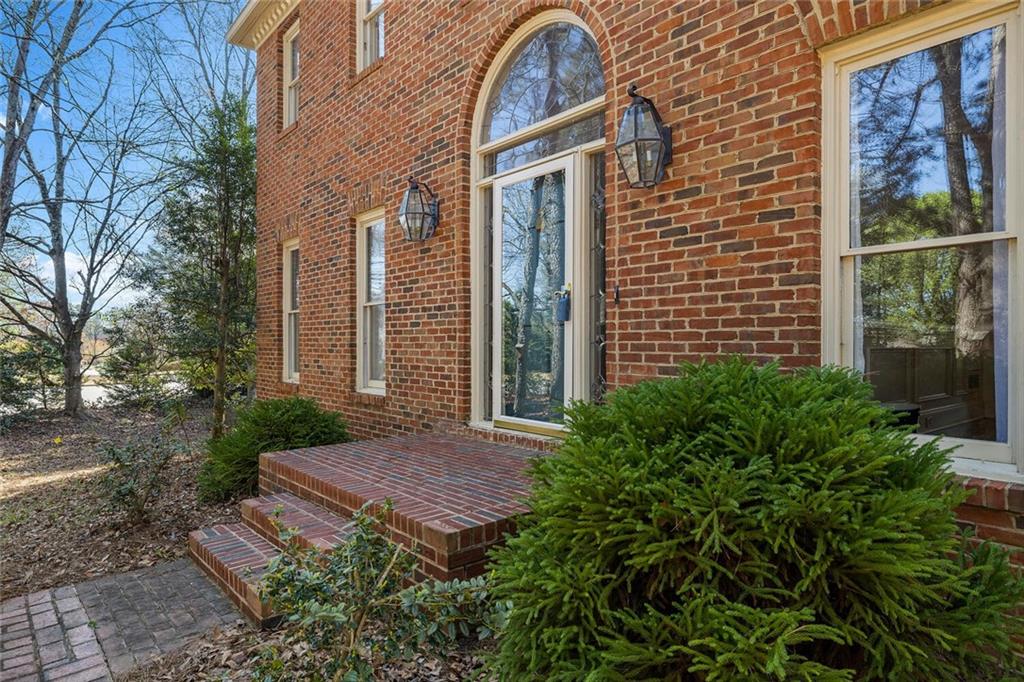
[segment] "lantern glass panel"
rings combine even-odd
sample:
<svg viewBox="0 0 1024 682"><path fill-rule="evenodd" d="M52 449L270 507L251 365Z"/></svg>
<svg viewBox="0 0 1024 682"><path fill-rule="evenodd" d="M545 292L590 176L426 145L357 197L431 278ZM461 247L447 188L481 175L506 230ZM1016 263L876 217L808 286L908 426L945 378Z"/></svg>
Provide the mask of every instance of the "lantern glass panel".
<svg viewBox="0 0 1024 682"><path fill-rule="evenodd" d="M630 105L624 114L618 133L616 143L621 146L624 143L632 142L636 138L635 109L635 105Z"/></svg>
<svg viewBox="0 0 1024 682"><path fill-rule="evenodd" d="M639 162L641 181L652 183L656 182L663 151L663 143L659 140L655 141L640 140L636 143L639 154Z"/></svg>
<svg viewBox="0 0 1024 682"><path fill-rule="evenodd" d="M640 171L638 165L638 157L635 143L631 142L618 146L616 150L620 163L630 185L634 185L639 182L640 176Z"/></svg>
<svg viewBox="0 0 1024 682"><path fill-rule="evenodd" d="M661 135L655 116L650 103L643 102L638 105L637 136L640 138L651 139L655 138L660 139Z"/></svg>

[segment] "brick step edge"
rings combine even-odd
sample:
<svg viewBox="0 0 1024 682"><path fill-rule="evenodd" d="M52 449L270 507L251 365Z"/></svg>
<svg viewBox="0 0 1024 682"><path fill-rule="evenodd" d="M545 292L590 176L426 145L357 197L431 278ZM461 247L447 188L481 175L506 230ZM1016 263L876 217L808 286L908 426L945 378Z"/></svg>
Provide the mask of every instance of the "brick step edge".
<svg viewBox="0 0 1024 682"><path fill-rule="evenodd" d="M277 493L244 500L240 504L243 523L273 545L283 549L284 543L273 523L276 511L280 509L280 515L275 518L286 528L297 530L296 538L301 546L317 548L326 551L345 541L351 534L351 521L313 503L289 493Z"/></svg>
<svg viewBox="0 0 1024 682"><path fill-rule="evenodd" d="M258 589L260 578L271 560L280 552L264 538L243 523L234 523L193 531L189 535L189 553L194 562L212 579L242 612L247 618L260 627L270 626L278 620L274 615L268 605L260 600Z"/></svg>

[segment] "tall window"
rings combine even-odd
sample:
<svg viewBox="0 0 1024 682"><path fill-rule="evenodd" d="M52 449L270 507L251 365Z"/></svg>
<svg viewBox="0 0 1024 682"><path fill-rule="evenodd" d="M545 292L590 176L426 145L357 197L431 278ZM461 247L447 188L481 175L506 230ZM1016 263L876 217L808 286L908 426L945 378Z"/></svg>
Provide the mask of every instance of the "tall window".
<svg viewBox="0 0 1024 682"><path fill-rule="evenodd" d="M284 103L283 124L285 128L297 120L299 104L300 54L300 42L299 25L297 20L286 33L283 40L284 56L284 76L283 80L284 94Z"/></svg>
<svg viewBox="0 0 1024 682"><path fill-rule="evenodd" d="M282 321L283 337L283 377L285 381L295 382L299 381L299 246L297 241L292 241L285 244L283 248L283 292L282 305L283 317Z"/></svg>
<svg viewBox="0 0 1024 682"><path fill-rule="evenodd" d="M384 23L383 0L356 0L357 8L357 71L361 71L371 65L384 56Z"/></svg>
<svg viewBox="0 0 1024 682"><path fill-rule="evenodd" d="M605 81L596 42L583 22L569 11L552 9L523 24L499 54L485 82L476 118L475 215L472 280L483 285L473 289L474 418L498 427L544 434L560 434L565 407L571 400L600 398L604 389L604 200L603 150Z"/></svg>
<svg viewBox="0 0 1024 682"><path fill-rule="evenodd" d="M357 355L357 389L364 392L383 394L385 389L385 351L386 343L385 320L385 225L383 208L362 215L357 220L357 265L356 269L357 283L357 334L358 338Z"/></svg>
<svg viewBox="0 0 1024 682"><path fill-rule="evenodd" d="M927 14L909 27L921 38L906 42L908 29L890 31L826 52L826 140L831 146L826 159L825 310L825 359L841 362L862 371L873 386L876 398L916 423L918 433L927 437L944 436L961 447L956 456L1017 464L1021 455L1022 354L1010 348L1023 311L1019 238L1024 228L1020 163L1024 136L1021 110L1021 27L1015 13L970 17L951 13L978 11L969 4L935 15ZM889 37L901 39L894 48L879 43Z"/></svg>

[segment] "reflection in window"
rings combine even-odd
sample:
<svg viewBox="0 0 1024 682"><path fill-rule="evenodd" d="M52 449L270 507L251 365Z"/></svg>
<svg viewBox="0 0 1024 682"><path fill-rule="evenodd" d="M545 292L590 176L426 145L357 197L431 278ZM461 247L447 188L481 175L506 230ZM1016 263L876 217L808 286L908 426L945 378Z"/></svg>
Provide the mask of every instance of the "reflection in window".
<svg viewBox="0 0 1024 682"><path fill-rule="evenodd" d="M487 106L483 128L483 142L492 141L596 98L604 95L603 70L595 42L583 28L569 23L553 23L545 26L525 42L517 54L507 61Z"/></svg>
<svg viewBox="0 0 1024 682"><path fill-rule="evenodd" d="M602 138L604 131L604 113L597 114L543 134L530 140L486 156L484 162L486 176L493 175L566 150L579 145Z"/></svg>
<svg viewBox="0 0 1024 682"><path fill-rule="evenodd" d="M1005 26L997 26L854 72L850 79L851 245L856 247L1004 230L1005 153Z"/></svg>
<svg viewBox="0 0 1024 682"><path fill-rule="evenodd" d="M877 399L915 416L919 432L998 442L1007 441L1008 245L1005 241L1006 121L1005 24L911 52L881 64L850 72L850 248L873 247L873 253L853 255L853 361L874 385ZM994 242L978 243L977 234L1005 233ZM951 239L953 246L928 248L927 240ZM906 251L907 242L921 245Z"/></svg>
<svg viewBox="0 0 1024 682"><path fill-rule="evenodd" d="M855 311L854 342L856 367L864 370L880 401L919 410L918 432L1006 442L1006 372L1007 326L1005 301L1007 282L1007 244L998 242L858 257L855 269Z"/></svg>
<svg viewBox="0 0 1024 682"><path fill-rule="evenodd" d="M384 221L379 221L368 226L366 238L367 250L367 299L365 305L366 362L367 382L384 382L385 313L384 306Z"/></svg>
<svg viewBox="0 0 1024 682"><path fill-rule="evenodd" d="M512 184L502 189L501 206L502 235L501 252L502 357L503 415L536 420L559 422L563 419L565 371L565 328L555 317L555 296L565 285L566 264L565 241L565 173L558 171Z"/></svg>

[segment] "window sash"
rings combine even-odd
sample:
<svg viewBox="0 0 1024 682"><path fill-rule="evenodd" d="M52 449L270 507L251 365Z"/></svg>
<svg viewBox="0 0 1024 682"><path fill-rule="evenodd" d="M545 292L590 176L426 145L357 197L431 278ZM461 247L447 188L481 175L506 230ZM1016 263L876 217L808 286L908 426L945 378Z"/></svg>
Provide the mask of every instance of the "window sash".
<svg viewBox="0 0 1024 682"><path fill-rule="evenodd" d="M299 106L298 97L301 74L301 42L298 53L299 61L298 68L294 68L293 59L293 45L299 37L299 26L298 21L287 31L283 39L283 50L284 54L282 79L284 92L283 103L284 110L283 115L284 128L289 126L297 120Z"/></svg>
<svg viewBox="0 0 1024 682"><path fill-rule="evenodd" d="M384 16L385 3L381 2L370 10L367 6L367 0L357 0L357 12L358 18L357 27L357 72L364 70L382 58L385 52L385 39Z"/></svg>
<svg viewBox="0 0 1024 682"><path fill-rule="evenodd" d="M299 308L301 304L301 291L298 277L302 273L296 263L299 247L297 243L284 245L283 252L282 305L282 377L285 382L297 382L299 378Z"/></svg>
<svg viewBox="0 0 1024 682"><path fill-rule="evenodd" d="M374 309L380 310L386 323L386 246L383 250L383 258L376 268L371 267L372 230L379 229L381 239L386 239L386 233L383 209L378 209L356 218L356 301L357 305L356 390L360 392L383 395L386 387L386 358L387 340L386 327L381 343L385 360L378 377L374 377L374 360L371 356L377 341L371 336L377 332L371 323ZM382 274L384 296L376 300L370 300L370 274Z"/></svg>
<svg viewBox="0 0 1024 682"><path fill-rule="evenodd" d="M1024 111L1024 89L1014 74L1020 74L1024 49L1024 28L1019 7L1007 12L1012 3L990 5L957 3L822 49L823 81L823 171L822 298L822 362L853 366L855 323L855 261L860 256L919 251L975 244L1006 242L1008 273L1006 311L1011 348L1013 339L1024 337L1024 282L1024 253L1019 240L1024 231L1024 165L1024 127L1019 122ZM1002 24L1006 24L1006 62L1005 209L1005 231L1000 231L858 247L851 246L850 83L852 73ZM1010 352L1007 364L1007 443L943 436L944 447L960 446L954 455L961 459L1013 464L1019 472L1024 470L1024 362L1018 353ZM936 435L914 435L919 442L933 441Z"/></svg>

